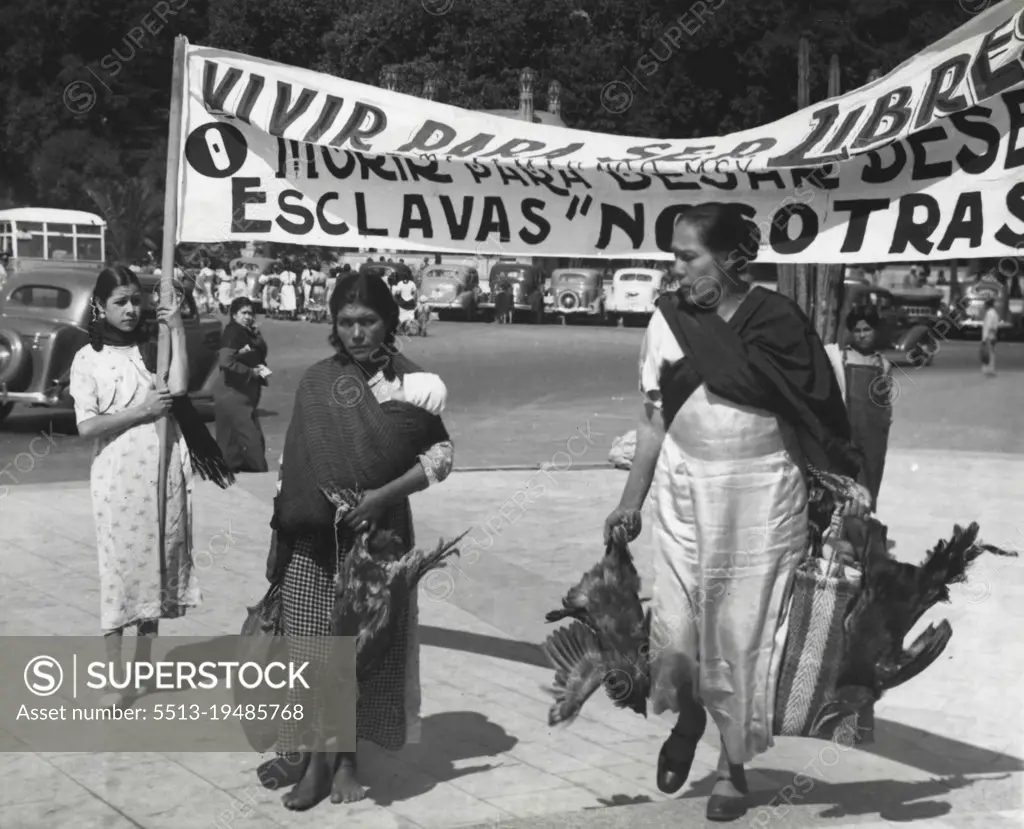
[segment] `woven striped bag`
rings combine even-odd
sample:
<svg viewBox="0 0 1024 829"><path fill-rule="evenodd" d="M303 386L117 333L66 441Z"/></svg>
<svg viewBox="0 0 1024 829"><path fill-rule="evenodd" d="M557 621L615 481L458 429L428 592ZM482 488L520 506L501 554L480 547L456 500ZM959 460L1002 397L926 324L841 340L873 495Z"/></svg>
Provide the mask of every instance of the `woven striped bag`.
<svg viewBox="0 0 1024 829"><path fill-rule="evenodd" d="M867 722L858 723L858 714L852 714L812 734L815 717L824 705L833 699L844 646L844 620L847 609L859 589L859 574L844 565L834 542L842 536L842 515L837 507L826 535L826 549L832 549L828 559L808 557L797 567L787 617L786 640L776 690L773 731L776 736L800 736L827 739L847 747L870 739L864 729ZM871 711L862 711L860 719L870 718Z"/></svg>

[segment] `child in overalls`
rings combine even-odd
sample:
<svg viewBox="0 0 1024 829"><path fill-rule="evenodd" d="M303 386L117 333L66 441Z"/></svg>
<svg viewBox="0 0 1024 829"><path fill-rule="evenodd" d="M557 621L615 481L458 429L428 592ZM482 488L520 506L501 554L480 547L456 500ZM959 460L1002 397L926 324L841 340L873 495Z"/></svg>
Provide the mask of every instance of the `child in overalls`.
<svg viewBox="0 0 1024 829"><path fill-rule="evenodd" d="M877 508L877 500L884 471L893 407L898 397L898 385L893 376L893 364L875 348L875 338L879 320L876 313L869 309L853 309L848 316L845 324L849 334L847 346L837 355L832 346L825 349L831 352L843 391L851 427L852 441L864 454L864 465L858 481L871 492L873 509Z"/></svg>

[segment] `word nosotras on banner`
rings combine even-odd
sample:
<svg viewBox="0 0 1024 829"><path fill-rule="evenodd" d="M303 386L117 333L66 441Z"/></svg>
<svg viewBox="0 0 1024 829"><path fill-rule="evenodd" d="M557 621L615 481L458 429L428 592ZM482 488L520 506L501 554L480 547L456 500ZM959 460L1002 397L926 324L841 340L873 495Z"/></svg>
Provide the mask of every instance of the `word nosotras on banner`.
<svg viewBox="0 0 1024 829"><path fill-rule="evenodd" d="M273 175L232 176L229 193L214 199L203 215L231 217L218 238L264 238L308 244L394 245L416 249L466 249L493 239L517 253L559 255L584 250L611 256L669 252L676 217L704 201L736 203L750 221L772 227L759 257L764 261L858 261L863 258L915 259L934 254L976 256L989 252L1005 255L1024 240L1024 204L1024 182L1013 180L1012 170L1024 166L1024 145L1016 147L1024 131L1024 88L1002 96L1014 122L1004 151L997 127L955 116L950 120L965 131L954 161L930 157L927 143L946 136L943 126L892 147L890 153L872 152L860 166L859 180L848 187L849 172L830 164L817 169L693 175L657 172L653 161L637 169L592 171L532 169L517 161L511 164L467 162L443 173L439 162L363 154L306 145L307 158L300 164L278 162ZM817 204L779 204L779 195L810 186L822 192ZM615 181L621 197L611 202L596 192L595 177L604 173ZM245 140L231 125L215 125L223 144L243 144ZM366 181L365 190L331 188L328 181ZM668 191L703 190L704 196L684 202ZM975 129L977 137L990 142L982 153L973 149L967 131ZM189 238L209 236L214 223L205 223L211 230L185 230ZM745 176L749 194L737 199L738 177ZM525 197L513 191L526 187L542 191Z"/></svg>
<svg viewBox="0 0 1024 829"><path fill-rule="evenodd" d="M923 52L882 80L759 129L720 138L674 141L614 137L463 112L467 126L453 127L452 108L303 70L200 47L189 47L180 241L205 241L212 236L340 246L393 246L407 249L467 251L484 241L500 241L515 255L655 255L668 253L675 219L696 204L713 200L735 204L754 222L772 227L758 257L763 261L845 262L1008 255L1024 238L1024 182L1016 172L1024 165L1024 11L1016 0L979 15L962 43ZM813 204L779 206L779 196L809 181L824 196Z"/></svg>

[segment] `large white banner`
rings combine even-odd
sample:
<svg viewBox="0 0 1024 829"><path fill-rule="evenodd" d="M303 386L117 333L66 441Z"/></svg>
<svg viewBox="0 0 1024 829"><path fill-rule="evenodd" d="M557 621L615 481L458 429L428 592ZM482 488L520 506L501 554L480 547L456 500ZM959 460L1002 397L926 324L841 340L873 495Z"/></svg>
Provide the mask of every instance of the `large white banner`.
<svg viewBox="0 0 1024 829"><path fill-rule="evenodd" d="M882 78L845 95L820 103L761 128L705 139L659 139L615 136L537 124L474 112L231 52L189 45L186 60L177 238L180 242L269 241L328 246L500 253L515 255L650 258L669 253L672 222L682 209L705 201L740 203L762 228L761 262L847 263L1024 255L1024 0L1003 0Z"/></svg>

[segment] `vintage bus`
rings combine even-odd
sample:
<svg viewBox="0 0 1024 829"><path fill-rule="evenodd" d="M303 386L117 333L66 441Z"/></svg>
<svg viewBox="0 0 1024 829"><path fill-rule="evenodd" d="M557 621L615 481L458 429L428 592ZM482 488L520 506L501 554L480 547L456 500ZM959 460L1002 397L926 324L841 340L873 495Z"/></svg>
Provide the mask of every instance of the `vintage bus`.
<svg viewBox="0 0 1024 829"><path fill-rule="evenodd" d="M9 255L7 270L19 272L44 267L74 265L99 268L106 260L105 236L106 224L98 215L76 210L23 207L0 210L0 256Z"/></svg>

